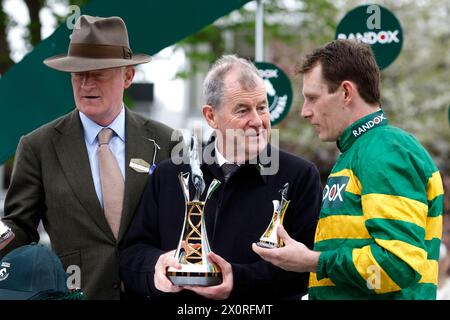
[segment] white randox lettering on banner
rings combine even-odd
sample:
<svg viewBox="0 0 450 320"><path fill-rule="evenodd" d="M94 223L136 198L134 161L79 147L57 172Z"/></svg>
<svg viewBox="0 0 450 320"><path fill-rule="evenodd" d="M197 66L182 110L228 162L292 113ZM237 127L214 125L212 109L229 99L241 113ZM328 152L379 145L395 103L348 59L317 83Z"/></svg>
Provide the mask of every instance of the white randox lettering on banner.
<svg viewBox="0 0 450 320"><path fill-rule="evenodd" d="M357 137L363 133L364 133L372 128L376 125L380 123L384 120L386 120L386 119L383 114L380 115L362 125L356 129L354 130L352 130L352 134L356 137Z"/></svg>
<svg viewBox="0 0 450 320"><path fill-rule="evenodd" d="M362 34L358 32L356 34L352 33L347 35L342 33L338 34L338 39L347 39L352 40L356 39L358 41L366 43L372 45L376 43L385 44L389 44L393 42L398 44L400 41L398 37L399 30L389 31L391 30L383 31L385 30L377 32L369 31Z"/></svg>

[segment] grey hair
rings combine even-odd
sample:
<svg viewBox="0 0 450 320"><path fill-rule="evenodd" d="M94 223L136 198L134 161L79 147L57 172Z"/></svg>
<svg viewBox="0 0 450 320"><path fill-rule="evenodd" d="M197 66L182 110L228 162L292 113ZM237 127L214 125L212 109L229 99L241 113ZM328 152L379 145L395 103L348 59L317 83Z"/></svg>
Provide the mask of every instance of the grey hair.
<svg viewBox="0 0 450 320"><path fill-rule="evenodd" d="M236 55L224 55L216 61L210 69L204 80L203 87L203 92L206 104L211 106L214 108L220 107L223 101L225 85L223 80L230 71L238 68L240 73L238 79L240 86L245 90L250 90L256 87L257 83L256 79L258 78L262 79L259 74L258 70L253 63Z"/></svg>

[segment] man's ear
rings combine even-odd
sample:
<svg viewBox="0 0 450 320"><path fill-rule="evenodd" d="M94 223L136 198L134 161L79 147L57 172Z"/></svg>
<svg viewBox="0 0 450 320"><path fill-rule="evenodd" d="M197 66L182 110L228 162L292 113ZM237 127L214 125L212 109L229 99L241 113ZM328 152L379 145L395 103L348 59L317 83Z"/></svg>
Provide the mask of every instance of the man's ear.
<svg viewBox="0 0 450 320"><path fill-rule="evenodd" d="M355 96L357 93L357 89L355 85L355 84L350 81L344 80L341 85L343 93L343 96L344 102L348 104L349 103L353 100L354 100Z"/></svg>
<svg viewBox="0 0 450 320"><path fill-rule="evenodd" d="M218 128L217 124L216 113L215 109L212 106L208 105L204 105L202 108L202 113L205 119L208 123L211 128L216 129Z"/></svg>
<svg viewBox="0 0 450 320"><path fill-rule="evenodd" d="M125 89L131 86L135 74L135 70L134 66L126 66L124 72L124 87Z"/></svg>

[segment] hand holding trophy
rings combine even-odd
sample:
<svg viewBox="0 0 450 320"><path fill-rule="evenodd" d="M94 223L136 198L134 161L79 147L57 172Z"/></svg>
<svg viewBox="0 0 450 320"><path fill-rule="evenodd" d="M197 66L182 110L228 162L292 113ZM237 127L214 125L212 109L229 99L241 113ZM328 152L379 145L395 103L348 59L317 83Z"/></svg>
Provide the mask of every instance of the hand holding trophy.
<svg viewBox="0 0 450 320"><path fill-rule="evenodd" d="M215 179L211 182L203 202L200 198L205 190L205 184L200 166L198 143L196 138L192 135L190 150L190 161L191 173L187 172L179 174L179 179L185 199L185 217L180 240L174 256L181 265L181 269L177 269L172 267L168 268L167 275L173 284L177 286L208 286L217 285L222 282L222 276L216 265L209 262L207 256L211 251L208 240L204 219L204 209L206 201L210 198L212 194L221 184L219 180ZM190 200L189 187L189 179L190 175L195 189L194 199Z"/></svg>
<svg viewBox="0 0 450 320"><path fill-rule="evenodd" d="M281 201L273 200L274 212L270 223L268 227L261 237L257 245L264 248L278 248L284 246L283 242L279 238L277 232L278 226L282 225L285 213L290 202L290 200L286 200L289 183L285 183L281 192Z"/></svg>
<svg viewBox="0 0 450 320"><path fill-rule="evenodd" d="M9 242L11 242L14 237L14 234L11 229L7 226L0 220L0 250L4 248Z"/></svg>

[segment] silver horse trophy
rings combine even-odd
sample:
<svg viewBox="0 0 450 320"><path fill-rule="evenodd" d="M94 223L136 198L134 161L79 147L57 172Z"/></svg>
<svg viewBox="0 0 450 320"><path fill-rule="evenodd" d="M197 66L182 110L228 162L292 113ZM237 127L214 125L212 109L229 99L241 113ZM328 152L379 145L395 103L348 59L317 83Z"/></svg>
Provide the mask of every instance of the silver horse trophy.
<svg viewBox="0 0 450 320"><path fill-rule="evenodd" d="M281 201L273 200L274 212L270 223L268 227L259 240L257 244L258 246L266 248L278 248L283 246L284 244L281 239L279 239L277 232L278 225L282 225L285 213L290 202L291 201L286 199L289 185L290 184L286 183L281 190Z"/></svg>
<svg viewBox="0 0 450 320"><path fill-rule="evenodd" d="M181 286L189 285L192 286L210 286L222 283L222 275L217 266L209 262L207 257L210 250L204 218L204 208L206 202L221 183L218 179L214 179L210 185L203 201L199 200L205 189L205 184L200 166L198 143L196 138L193 135L191 139L190 158L190 164L193 184L195 189L195 194L192 200L190 200L189 187L189 172L179 174L179 179L185 199L185 215L184 224L177 250L176 249L175 257L181 265L181 269L170 267L167 272L168 277L174 285Z"/></svg>

